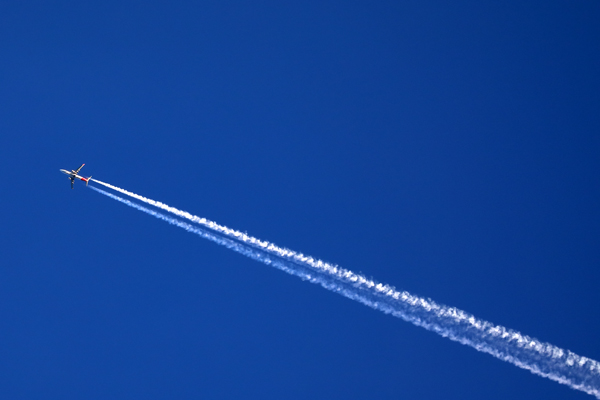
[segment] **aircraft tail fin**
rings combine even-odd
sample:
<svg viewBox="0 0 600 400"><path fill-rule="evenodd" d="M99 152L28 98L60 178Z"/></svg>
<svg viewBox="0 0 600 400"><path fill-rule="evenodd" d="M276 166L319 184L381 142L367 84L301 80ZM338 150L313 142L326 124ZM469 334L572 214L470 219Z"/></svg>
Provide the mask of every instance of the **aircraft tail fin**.
<svg viewBox="0 0 600 400"><path fill-rule="evenodd" d="M86 181L86 186L87 186L89 182L92 177L93 176L91 176L87 178Z"/></svg>

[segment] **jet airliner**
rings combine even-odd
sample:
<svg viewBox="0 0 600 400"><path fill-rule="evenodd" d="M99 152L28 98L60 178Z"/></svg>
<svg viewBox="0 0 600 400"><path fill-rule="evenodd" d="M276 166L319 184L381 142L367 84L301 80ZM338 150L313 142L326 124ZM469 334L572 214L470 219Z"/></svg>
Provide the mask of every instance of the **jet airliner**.
<svg viewBox="0 0 600 400"><path fill-rule="evenodd" d="M86 178L78 175L78 172L82 169L85 164L82 164L77 170L73 170L69 171L62 169L60 169L60 171L68 176L71 181L71 188L73 189L74 185L74 181L75 179L79 179L85 182L87 187L87 185L92 176Z"/></svg>

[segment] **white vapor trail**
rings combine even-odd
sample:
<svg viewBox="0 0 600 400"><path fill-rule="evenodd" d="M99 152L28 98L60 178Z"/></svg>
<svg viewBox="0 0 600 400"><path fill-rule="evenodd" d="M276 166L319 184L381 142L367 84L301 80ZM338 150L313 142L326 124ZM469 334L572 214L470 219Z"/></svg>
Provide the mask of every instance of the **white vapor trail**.
<svg viewBox="0 0 600 400"><path fill-rule="evenodd" d="M310 281L370 307L395 316L448 338L471 347L539 375L600 398L600 363L504 327L479 319L464 311L436 303L430 299L425 299L374 281L363 276L330 264L255 238L207 220L103 182L93 179L97 183L215 231L228 237L223 237L144 207L94 187L90 188L120 202L254 259Z"/></svg>

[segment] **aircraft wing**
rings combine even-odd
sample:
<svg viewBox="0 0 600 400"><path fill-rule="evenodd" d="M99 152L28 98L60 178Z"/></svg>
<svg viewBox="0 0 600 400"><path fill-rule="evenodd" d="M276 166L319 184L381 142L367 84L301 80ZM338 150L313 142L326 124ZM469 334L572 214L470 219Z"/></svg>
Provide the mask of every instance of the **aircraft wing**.
<svg viewBox="0 0 600 400"><path fill-rule="evenodd" d="M82 168L85 164L82 164L75 172L76 175Z"/></svg>

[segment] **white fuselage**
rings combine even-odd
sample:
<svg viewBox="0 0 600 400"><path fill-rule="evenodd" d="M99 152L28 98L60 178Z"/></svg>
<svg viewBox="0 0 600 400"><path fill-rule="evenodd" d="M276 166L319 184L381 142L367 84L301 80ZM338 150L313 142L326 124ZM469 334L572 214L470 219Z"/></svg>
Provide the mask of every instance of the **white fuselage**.
<svg viewBox="0 0 600 400"><path fill-rule="evenodd" d="M69 176L70 178L75 179L79 179L85 182L87 179L78 175L77 174L75 171L69 171L62 169L60 169L61 172Z"/></svg>

